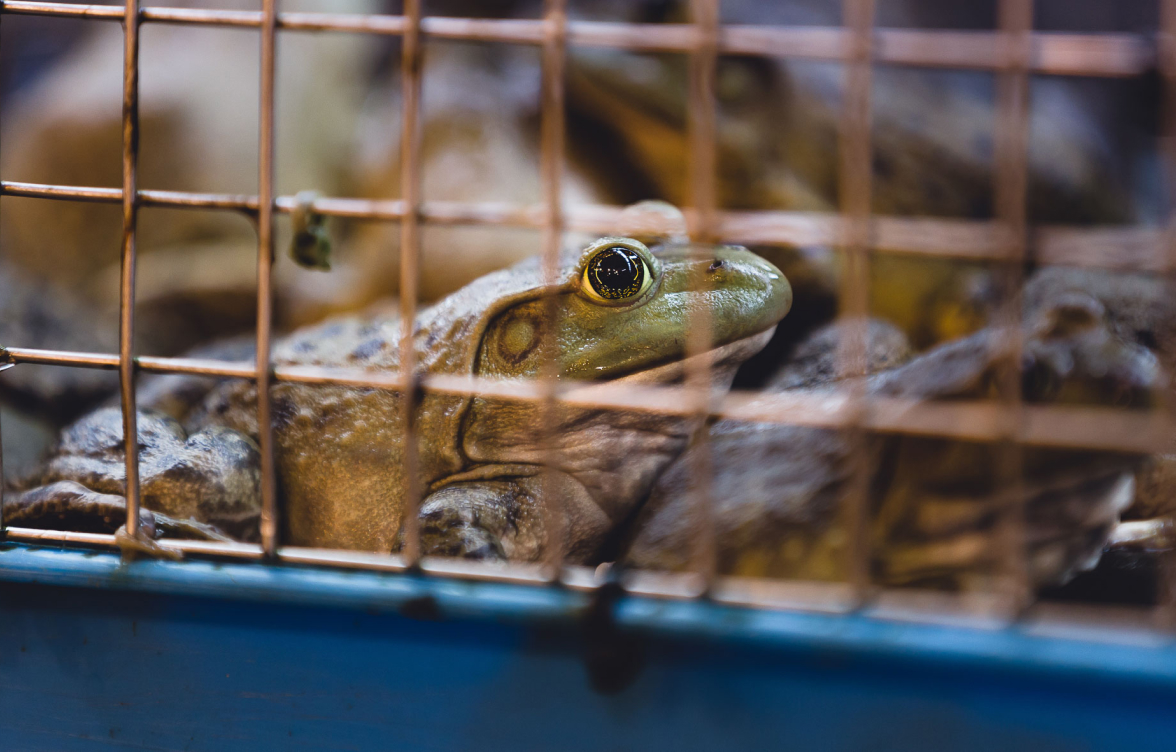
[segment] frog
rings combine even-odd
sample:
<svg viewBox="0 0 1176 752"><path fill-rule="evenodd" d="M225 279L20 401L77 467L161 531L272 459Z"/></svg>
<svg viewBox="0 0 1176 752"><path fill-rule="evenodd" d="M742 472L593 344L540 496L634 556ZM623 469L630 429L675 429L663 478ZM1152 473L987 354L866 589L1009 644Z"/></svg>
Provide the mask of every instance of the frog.
<svg viewBox="0 0 1176 752"><path fill-rule="evenodd" d="M1176 437L1171 437L1136 471L1134 499L1111 534L1096 571L1069 586L1084 598L1109 596L1121 603L1134 592L1153 594L1157 588L1146 579L1161 570L1176 544L1173 521L1176 516ZM1029 279L1024 292L1026 307L1041 306L1062 296L1089 295L1095 297L1106 311L1109 324L1120 337L1138 342L1155 354L1167 374L1176 370L1176 298L1168 275L1134 271L1080 267L1048 267L1040 270ZM1106 593L1099 590L1101 582L1111 586Z"/></svg>
<svg viewBox="0 0 1176 752"><path fill-rule="evenodd" d="M881 586L981 590L995 588L1008 552L1000 537L1001 512L1011 498L1024 507L1027 580L1034 589L1060 584L1095 566L1134 496L1134 475L1147 458L1131 452L1023 447L1023 478L1015 497L1002 496L997 480L1003 457L998 444L904 435L867 434L858 438L837 429L722 419L711 425L705 443L692 445L658 479L617 559L626 568L680 571L690 567L698 519L689 509L699 452L710 452L718 572L728 575L844 582L848 579L850 537L843 506L858 466L866 471L866 533L871 581ZM1028 296L1019 368L1026 402L1149 406L1166 386L1166 375L1154 353L1124 333L1095 295L1066 287L1065 294ZM914 355L902 331L875 319L867 328L867 373L859 385L866 396L946 400L994 398L999 369L1008 367L1013 356L1000 331L990 327ZM818 330L803 341L767 385L767 392L822 394L843 383L836 364L837 343L852 324L838 322Z"/></svg>
<svg viewBox="0 0 1176 752"><path fill-rule="evenodd" d="M547 431L541 415L551 405L469 394L276 381L271 387L275 464L281 496L282 544L387 553L403 550L406 509L405 416L411 412L418 472L420 553L483 560L537 561L548 554L549 520L558 524L568 562L590 561L615 527L630 518L661 472L687 445L704 420L698 415L563 405L551 408ZM738 245L698 245L681 238L650 247L635 238L607 236L559 256L554 285L547 285L539 258L482 277L416 314L411 335L419 377L446 375L501 379L537 379L544 371L545 350L554 355L556 386L600 382L640 385L682 384L699 358L709 362L713 390L727 389L740 363L762 348L792 304L790 283L774 265ZM226 533L255 519L260 508L257 387L251 380L221 380L201 394L190 378L177 377L175 388L155 389L138 407L143 507L168 519L188 519ZM119 410L108 406L68 427L45 464L6 495L5 515L52 527L81 498L112 526L125 488ZM340 367L378 373L399 373L401 320L395 313L342 316L294 332L275 343L272 358L276 366ZM690 332L698 312L711 323L711 348L696 353ZM545 490L554 492L558 503L544 509Z"/></svg>

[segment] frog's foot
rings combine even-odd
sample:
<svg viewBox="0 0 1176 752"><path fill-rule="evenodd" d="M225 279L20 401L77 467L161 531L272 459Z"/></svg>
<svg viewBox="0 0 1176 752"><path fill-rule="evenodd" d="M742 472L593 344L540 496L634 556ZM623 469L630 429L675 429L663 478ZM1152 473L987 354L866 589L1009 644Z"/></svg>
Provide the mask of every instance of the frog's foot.
<svg viewBox="0 0 1176 752"><path fill-rule="evenodd" d="M189 434L173 418L141 409L138 414L140 488L144 511L151 509L160 520L163 535L223 541L225 532L240 540L256 540L260 513L260 457L255 443L247 436L228 428L214 426ZM45 488L69 480L92 492L122 498L125 494L125 463L121 410L103 407L63 430L58 446L34 481Z"/></svg>
<svg viewBox="0 0 1176 752"><path fill-rule="evenodd" d="M1134 492L1134 475L1113 465L1102 469L1096 466L1023 485L1024 554L1028 577L1035 587L1065 583L1078 573L1096 566L1123 509L1129 505ZM911 520L911 527L891 540L882 538L876 542L884 583L895 586L945 582L966 586L968 582L984 582L1001 571L1002 547L999 528L995 524L1009 500L1001 496L940 496L919 498L916 517Z"/></svg>
<svg viewBox="0 0 1176 752"><path fill-rule="evenodd" d="M514 542L516 527L515 523L521 490L515 483L504 481L484 481L478 482L456 483L438 490L425 499L420 512L420 538L422 554L481 560L501 561L512 557L516 552Z"/></svg>
<svg viewBox="0 0 1176 752"><path fill-rule="evenodd" d="M125 530L126 504L122 496L94 492L73 481L60 481L6 497L4 505L4 520L8 526L44 529L63 528L74 531L109 533L114 525L115 542L125 556L130 553L144 554L153 558L182 559L182 552L159 545L154 539L160 530L155 515L145 509L141 512L138 536L132 536Z"/></svg>
<svg viewBox="0 0 1176 752"><path fill-rule="evenodd" d="M454 557L478 560L502 560L506 558L500 540L491 532L480 525L476 514L467 509L450 506L433 505L430 509L422 510L420 521L421 551L423 555Z"/></svg>
<svg viewBox="0 0 1176 752"><path fill-rule="evenodd" d="M119 535L119 530L129 540L125 533L126 501L122 495L98 493L74 481L59 481L20 492L5 494L3 518L6 525L39 529L54 529ZM140 539L150 545L158 537L172 537L223 542L229 542L233 540L211 525L191 520L178 519L145 509L140 509Z"/></svg>
<svg viewBox="0 0 1176 752"><path fill-rule="evenodd" d="M502 552L502 544L488 531L484 530L458 510L440 510L421 516L421 553L433 557L450 557L496 561L506 559L506 554Z"/></svg>
<svg viewBox="0 0 1176 752"><path fill-rule="evenodd" d="M175 538L221 542L236 542L234 538L224 533L215 526L190 519L178 519L156 512L153 514L158 537L165 538Z"/></svg>
<svg viewBox="0 0 1176 752"><path fill-rule="evenodd" d="M78 532L110 534L126 523L126 502L123 496L95 492L74 481L59 481L20 492L5 494L3 513L4 522L7 526L67 530ZM147 510L141 510L140 523L144 535L151 538L156 537L155 516Z"/></svg>

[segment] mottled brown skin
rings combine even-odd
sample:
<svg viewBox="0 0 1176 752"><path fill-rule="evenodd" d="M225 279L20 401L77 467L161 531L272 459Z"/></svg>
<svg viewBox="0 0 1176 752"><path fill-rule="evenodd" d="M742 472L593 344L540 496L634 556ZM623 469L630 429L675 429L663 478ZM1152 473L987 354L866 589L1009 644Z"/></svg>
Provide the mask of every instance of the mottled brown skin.
<svg viewBox="0 0 1176 752"><path fill-rule="evenodd" d="M1027 309L1032 310L1055 299L1093 299L1097 307L1103 311L1109 327L1118 337L1141 344L1154 352L1166 374L1176 372L1176 293L1170 281L1163 275L1057 267L1040 270L1026 285L1024 296ZM1166 452L1155 456L1137 474L1136 500L1123 517L1136 520L1159 518L1176 512L1176 440Z"/></svg>
<svg viewBox="0 0 1176 752"><path fill-rule="evenodd" d="M1039 306L1043 300L1092 297L1104 311L1109 325L1118 336L1135 341L1147 347L1155 354L1167 374L1176 370L1176 291L1166 275L1057 267L1042 270L1025 286L1026 307ZM1176 437L1172 438L1165 451L1155 455L1136 472L1135 495L1132 504L1122 515L1124 521L1112 534L1107 548L1114 554L1101 569L1117 583L1151 567L1159 569L1161 557L1167 556L1174 546L1173 519L1176 514Z"/></svg>
<svg viewBox="0 0 1176 752"><path fill-rule="evenodd" d="M691 447L662 474L633 526L634 535L622 560L643 569L683 570L690 566L697 526L691 491L698 451L709 451L720 571L750 576L795 577L829 580L843 578L841 535L835 525L837 508L849 478L851 449L844 436L833 430L722 419L711 425L705 449ZM826 386L836 379L836 351L842 327L835 324L819 328L795 347L787 362L764 387L770 392ZM872 319L867 330L868 367L871 372L903 363L911 357L909 345L897 327Z"/></svg>
<svg viewBox="0 0 1176 752"><path fill-rule="evenodd" d="M138 423L140 483L144 507L169 521L163 525L149 525L148 534L169 532L205 538L256 540L259 515L259 453L254 439L222 426L188 434L174 419L156 412L140 410ZM122 440L122 417L119 409L106 407L96 410L65 429L42 468L17 484L18 491L5 497L5 518L8 524L38 527L65 525L51 524L54 519L92 520L81 527L100 532L124 523L125 513L114 508L125 505L125 468ZM173 520L200 522L190 529L169 523Z"/></svg>
<svg viewBox="0 0 1176 752"><path fill-rule="evenodd" d="M484 558L537 559L547 540L540 500L541 472L546 450L552 450L558 516L572 561L589 559L615 526L629 517L661 471L685 447L697 425L696 419L636 412L563 407L555 416L554 442L544 442L537 405L427 391L414 410L420 484L422 549L425 553ZM740 363L763 346L792 302L788 283L775 267L741 247L708 247L698 260L687 245L676 245L652 254L636 241L607 238L562 259L554 294L558 318L551 332L561 379L660 384L681 381L692 307L704 304L713 323L715 386L725 389ZM375 389L278 383L272 389L278 479L283 499L284 542L294 545L382 551L397 550L403 521L405 480L403 405L400 393ZM545 327L542 274L535 260L483 277L418 314L414 340L422 373L520 378L539 375ZM274 347L276 364L338 366L388 372L398 370L400 322L395 316L339 319L297 332ZM195 457L190 445L218 435L237 447L236 458L246 459L256 435L256 387L246 382L227 382L215 388L184 420L187 436L161 431L179 464L200 465L205 473L195 486L202 490L224 476ZM634 299L601 305L582 289L583 267L597 250L620 241L639 249L655 281ZM54 480L67 477L89 487L118 482L120 458L100 432L83 420L49 465ZM192 397L177 399L165 388L154 399L174 409ZM142 412L141 428L163 418ZM174 488L169 496L186 499L192 489ZM145 493L147 507L169 494ZM253 454L243 464L256 472ZM145 455L162 449L147 445Z"/></svg>
<svg viewBox="0 0 1176 752"><path fill-rule="evenodd" d="M1002 574L1000 562L1008 560L998 534L999 513L1008 499L997 492L999 448L993 445L912 437L873 436L856 445L837 431L722 420L712 426L708 443L713 453L715 518L720 572L739 575L838 580L847 578L847 534L838 516L856 460L866 461L870 480L872 572L876 581L890 585L916 584L964 588L985 585ZM1132 472L1144 458L1122 453L1025 449L1024 497L1030 582L1038 586L1063 581L1094 563L1132 495ZM1036 304L1027 323L1023 367L1026 399L1043 401L1138 403L1150 400L1165 383L1155 358L1147 349L1116 334L1090 298L1065 296L1051 304ZM929 399L993 397L997 372L1009 355L991 329L938 347L900 366L885 368L904 358L905 342L875 323L870 338L870 369L886 368L866 378L866 389L873 395ZM697 448L691 448L661 476L640 516L625 561L634 566L669 570L687 568L693 522L689 509L691 474ZM826 389L834 377L835 328L815 333L774 382L774 388Z"/></svg>

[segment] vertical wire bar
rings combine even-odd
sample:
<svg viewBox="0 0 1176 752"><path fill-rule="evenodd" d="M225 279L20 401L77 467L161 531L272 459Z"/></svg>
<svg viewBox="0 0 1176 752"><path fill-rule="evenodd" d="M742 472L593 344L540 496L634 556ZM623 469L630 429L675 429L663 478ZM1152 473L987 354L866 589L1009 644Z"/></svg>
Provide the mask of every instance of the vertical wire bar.
<svg viewBox="0 0 1176 752"><path fill-rule="evenodd" d="M997 76L995 208L998 222L1004 229L1007 246L1001 275L1003 279L1003 301L997 314L998 326L1004 334L1002 346L1011 352L997 376L999 397L1003 407L1002 439L997 448L997 478L1001 513L999 523L1002 589L1014 618L1027 607L1031 598L1024 504L1023 451L1017 439L1023 419L1023 400L1020 370L1022 344L1022 292L1027 241L1029 65L1033 8L1032 0L1000 0L999 23L1010 65Z"/></svg>
<svg viewBox="0 0 1176 752"><path fill-rule="evenodd" d="M692 0L691 11L696 37L695 47L691 53L688 96L689 152L689 191L694 212L691 255L695 268L694 289L701 291L709 282L704 272L710 245L716 241L717 105L715 89L719 27L719 0ZM707 439L707 426L711 404L712 382L710 364L705 358L713 343L712 324L709 310L702 304L691 307L687 351L690 358L687 379L697 393L700 429L695 439L698 448L697 461L692 470L693 517L697 525L693 533L692 570L701 576L703 592L709 591L715 578L717 558L712 487L712 461Z"/></svg>
<svg viewBox="0 0 1176 752"><path fill-rule="evenodd" d="M402 199L405 211L400 227L400 372L404 382L401 404L403 412L404 434L403 542L402 555L408 566L416 566L420 556L419 510L421 501L418 449L414 424L419 392L414 337L416 307L418 298L418 274L420 245L421 181L419 115L422 84L422 54L420 34L421 0L404 0L403 13L405 20L401 54L402 124L400 150Z"/></svg>
<svg viewBox="0 0 1176 752"><path fill-rule="evenodd" d="M276 474L271 413L271 368L272 296L271 281L274 256L273 221L275 136L274 132L276 32L277 0L263 0L260 46L259 156L258 269L256 375L258 430L261 461L261 486L262 508L260 527L263 552L266 557L273 557L276 551L278 522Z"/></svg>
<svg viewBox="0 0 1176 752"><path fill-rule="evenodd" d="M4 454L2 436L2 420L0 420L0 540L4 539L6 531L4 511L5 495L5 489L6 485L5 478L3 456Z"/></svg>
<svg viewBox="0 0 1176 752"><path fill-rule="evenodd" d="M845 71L845 99L842 112L839 176L839 191L845 231L842 249L844 263L839 293L841 334L838 344L838 368L848 393L849 424L843 431L853 461L842 509L846 527L846 560L848 579L857 605L864 604L870 595L869 491L872 468L866 448L867 439L863 426L867 407L864 381L860 377L867 372L867 320L869 313L869 259L872 182L871 108L872 80L872 41L875 11L875 0L843 0L843 22L851 34L852 54Z"/></svg>
<svg viewBox="0 0 1176 752"><path fill-rule="evenodd" d="M1162 124L1162 137L1161 152L1164 169L1164 189L1167 193L1168 204L1164 242L1160 267L1170 283L1176 283L1176 0L1162 0L1158 46L1158 67L1163 79ZM1157 580L1156 607L1156 621L1160 627L1171 630L1176 627L1176 549L1163 555ZM1164 394L1164 410L1170 420L1176 410L1171 387ZM1168 525L1171 530L1176 520L1169 514Z"/></svg>
<svg viewBox="0 0 1176 752"><path fill-rule="evenodd" d="M125 532L133 539L139 535L140 488L137 442L137 418L135 388L135 365L133 357L137 216L138 94L139 23L139 0L126 0L124 20L124 56L122 122L122 207L123 211L120 294L119 339L119 372L125 458L126 504Z"/></svg>
<svg viewBox="0 0 1176 752"><path fill-rule="evenodd" d="M3 540L6 535L4 508L5 498L5 481L3 461L3 442L0 438L0 540ZM2 8L0 8L0 27L3 26L4 13ZM2 424L0 424L0 435L2 435ZM0 201L0 208L4 203ZM0 343L0 349L4 345Z"/></svg>
<svg viewBox="0 0 1176 752"><path fill-rule="evenodd" d="M542 268L546 325L542 331L544 350L542 380L543 400L540 406L544 472L541 477L546 536L544 562L553 581L559 581L566 545L563 515L560 508L555 479L556 466L557 394L559 373L557 339L559 308L555 290L558 283L559 256L564 221L562 207L562 178L564 170L566 29L567 21L566 0L546 0L545 14L546 30L542 53L542 77L540 169L545 214L542 245Z"/></svg>

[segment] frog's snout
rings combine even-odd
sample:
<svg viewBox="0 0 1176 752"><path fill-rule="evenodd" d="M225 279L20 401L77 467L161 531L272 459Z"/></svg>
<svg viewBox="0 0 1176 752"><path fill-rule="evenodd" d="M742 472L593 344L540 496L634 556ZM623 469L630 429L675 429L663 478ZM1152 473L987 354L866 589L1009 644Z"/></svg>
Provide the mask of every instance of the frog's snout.
<svg viewBox="0 0 1176 752"><path fill-rule="evenodd" d="M730 291L729 303L733 308L732 312L743 318L747 334L754 334L774 326L790 311L793 298L791 286L783 273L772 263L744 248L738 247L726 247L718 250L707 268L714 289L724 289Z"/></svg>
<svg viewBox="0 0 1176 752"><path fill-rule="evenodd" d="M658 312L646 315L664 321L673 321L676 329L689 329L688 312L692 306L701 304L709 308L712 331L712 344L719 346L760 334L774 327L789 311L793 298L791 286L781 271L767 260L740 246L708 247L706 255L698 254L698 247L680 246L661 249L657 256L662 261L663 273Z"/></svg>

